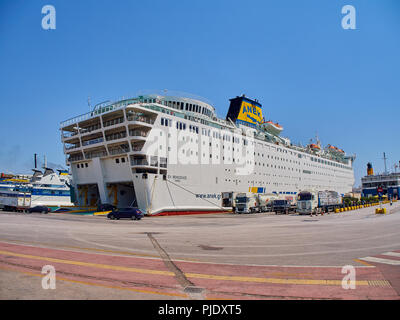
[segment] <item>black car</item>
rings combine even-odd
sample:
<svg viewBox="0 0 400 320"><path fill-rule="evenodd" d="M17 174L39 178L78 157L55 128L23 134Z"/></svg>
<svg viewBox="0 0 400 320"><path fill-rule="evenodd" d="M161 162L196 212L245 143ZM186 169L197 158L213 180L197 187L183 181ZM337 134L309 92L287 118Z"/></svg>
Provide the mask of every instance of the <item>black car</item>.
<svg viewBox="0 0 400 320"><path fill-rule="evenodd" d="M48 207L44 206L36 206L28 209L28 213L39 212L48 214L46 213L49 213L51 211Z"/></svg>
<svg viewBox="0 0 400 320"><path fill-rule="evenodd" d="M107 214L107 218L110 219L115 219L119 220L121 218L129 218L133 220L140 220L143 216L143 214L140 209L131 207L129 208L114 208L111 212Z"/></svg>
<svg viewBox="0 0 400 320"><path fill-rule="evenodd" d="M97 210L98 212L111 211L117 208L113 205L106 203L104 204L102 204L98 205Z"/></svg>

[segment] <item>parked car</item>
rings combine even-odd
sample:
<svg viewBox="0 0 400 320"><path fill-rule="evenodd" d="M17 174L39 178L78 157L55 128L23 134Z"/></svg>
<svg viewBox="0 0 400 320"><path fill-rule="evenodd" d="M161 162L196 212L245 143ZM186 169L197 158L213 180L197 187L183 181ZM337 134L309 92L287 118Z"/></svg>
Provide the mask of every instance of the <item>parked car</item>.
<svg viewBox="0 0 400 320"><path fill-rule="evenodd" d="M48 207L44 206L36 206L28 209L28 213L39 212L48 214L46 213L49 213L51 211Z"/></svg>
<svg viewBox="0 0 400 320"><path fill-rule="evenodd" d="M107 214L107 218L110 219L115 219L119 220L121 218L129 218L133 220L140 220L143 216L143 214L140 209L131 207L129 208L114 208L111 212Z"/></svg>
<svg viewBox="0 0 400 320"><path fill-rule="evenodd" d="M107 203L103 204L98 205L97 210L98 212L111 211L116 208L115 206Z"/></svg>

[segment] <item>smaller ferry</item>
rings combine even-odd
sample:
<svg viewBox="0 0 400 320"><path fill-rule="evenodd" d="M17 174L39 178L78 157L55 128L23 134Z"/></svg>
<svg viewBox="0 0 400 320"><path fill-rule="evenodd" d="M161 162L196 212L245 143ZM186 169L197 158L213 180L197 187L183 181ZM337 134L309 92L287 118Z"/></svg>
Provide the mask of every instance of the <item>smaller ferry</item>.
<svg viewBox="0 0 400 320"><path fill-rule="evenodd" d="M24 210L36 206L47 206L51 207L68 206L73 206L71 199L71 185L70 176L66 170L58 170L58 175L52 168L44 168L44 172L33 168L33 175L28 179L21 179L17 176L11 175L2 175L0 179L0 208L13 211L18 210Z"/></svg>

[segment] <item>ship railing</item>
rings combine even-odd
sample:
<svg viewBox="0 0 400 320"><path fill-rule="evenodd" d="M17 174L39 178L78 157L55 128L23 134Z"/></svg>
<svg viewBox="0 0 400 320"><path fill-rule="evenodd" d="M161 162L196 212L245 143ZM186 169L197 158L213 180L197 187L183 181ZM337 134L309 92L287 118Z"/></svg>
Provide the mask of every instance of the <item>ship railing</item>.
<svg viewBox="0 0 400 320"><path fill-rule="evenodd" d="M73 155L75 156L70 156L68 159L69 162L83 160L83 156L81 155Z"/></svg>
<svg viewBox="0 0 400 320"><path fill-rule="evenodd" d="M78 116L61 122L60 125L61 128L83 121L87 120L91 118L107 112L122 108L129 104L138 103L134 100L126 100L118 103L111 104L107 106L102 107L87 113Z"/></svg>
<svg viewBox="0 0 400 320"><path fill-rule="evenodd" d="M122 123L124 122L124 117L119 117L121 118L112 119L114 120L109 120L104 122L104 127L106 127Z"/></svg>
<svg viewBox="0 0 400 320"><path fill-rule="evenodd" d="M110 156L111 155L116 155L120 154L127 153L129 152L129 148L128 145L124 145L117 148L109 149Z"/></svg>
<svg viewBox="0 0 400 320"><path fill-rule="evenodd" d="M85 141L82 143L83 146L90 145L103 142L105 140L102 138L98 138L96 139Z"/></svg>
<svg viewBox="0 0 400 320"><path fill-rule="evenodd" d="M143 165L148 166L149 164L148 160L146 159L133 159L132 161L131 159L131 164L132 166Z"/></svg>
<svg viewBox="0 0 400 320"><path fill-rule="evenodd" d="M132 149L132 151L141 151L143 148L143 146L133 146Z"/></svg>
<svg viewBox="0 0 400 320"><path fill-rule="evenodd" d="M136 121L143 122L149 124L154 124L155 121L153 119L146 117L134 115L128 115L127 117L128 121Z"/></svg>
<svg viewBox="0 0 400 320"><path fill-rule="evenodd" d="M98 157L102 157L107 156L107 152L105 151L101 151L99 152L91 152L86 154L86 158L89 159L95 158Z"/></svg>
<svg viewBox="0 0 400 320"><path fill-rule="evenodd" d="M64 137L62 138L68 138L72 137L79 134L77 133L79 132L63 132L62 136Z"/></svg>
<svg viewBox="0 0 400 320"><path fill-rule="evenodd" d="M73 118L69 119L65 121L61 122L60 126L61 128L80 122L89 119L93 116L93 112L89 112Z"/></svg>
<svg viewBox="0 0 400 320"><path fill-rule="evenodd" d="M102 127L98 124L99 125L94 125L84 128L80 129L81 134L83 134L91 132L97 130L101 128Z"/></svg>
<svg viewBox="0 0 400 320"><path fill-rule="evenodd" d="M146 137L148 136L148 132L139 130L130 130L129 133L130 136L137 136Z"/></svg>
<svg viewBox="0 0 400 320"><path fill-rule="evenodd" d="M106 136L106 141L114 140L119 139L125 138L126 136L126 132L118 132L120 133L116 133L109 135Z"/></svg>
<svg viewBox="0 0 400 320"><path fill-rule="evenodd" d="M78 144L76 145L70 145L66 146L65 150L66 149L67 150L76 149L74 148L78 148L81 146Z"/></svg>

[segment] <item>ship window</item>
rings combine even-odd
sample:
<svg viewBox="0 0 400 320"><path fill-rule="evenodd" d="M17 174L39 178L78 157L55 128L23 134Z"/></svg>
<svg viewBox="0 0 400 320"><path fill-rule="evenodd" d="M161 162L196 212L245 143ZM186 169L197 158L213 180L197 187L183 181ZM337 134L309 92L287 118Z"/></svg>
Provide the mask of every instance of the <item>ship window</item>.
<svg viewBox="0 0 400 320"><path fill-rule="evenodd" d="M88 167L88 163L85 163L85 167Z"/></svg>
<svg viewBox="0 0 400 320"><path fill-rule="evenodd" d="M117 163L119 163L119 158L116 158L115 161Z"/></svg>
<svg viewBox="0 0 400 320"><path fill-rule="evenodd" d="M125 163L126 159L125 161L125 158L121 158L122 163Z"/></svg>

